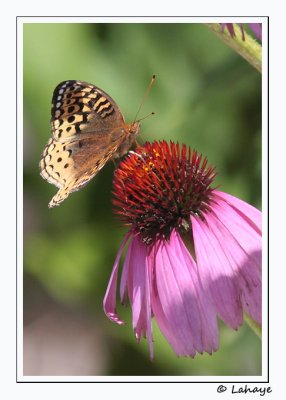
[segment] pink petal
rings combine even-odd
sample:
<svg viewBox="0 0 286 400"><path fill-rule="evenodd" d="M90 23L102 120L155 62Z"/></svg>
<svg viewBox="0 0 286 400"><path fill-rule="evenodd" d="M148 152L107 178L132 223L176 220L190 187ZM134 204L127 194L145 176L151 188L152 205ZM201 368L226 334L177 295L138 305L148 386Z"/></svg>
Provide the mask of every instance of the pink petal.
<svg viewBox="0 0 286 400"><path fill-rule="evenodd" d="M149 346L150 356L150 357L152 361L154 357L153 340L152 324L151 305L151 286L152 266L153 264L149 257L148 259L147 266L145 270L146 276L146 292L145 296L146 302L146 312L147 330L147 334Z"/></svg>
<svg viewBox="0 0 286 400"><path fill-rule="evenodd" d="M191 218L197 263L202 284L205 290L210 292L220 317L229 324L232 328L236 329L243 321L242 307L239 300L239 290L235 276L235 271L231 262L228 257L224 252L224 241L220 241L213 233L206 223L197 218L192 216Z"/></svg>
<svg viewBox="0 0 286 400"><path fill-rule="evenodd" d="M132 311L132 321L135 334L138 342L143 335L145 337L147 332L149 344L150 354L151 360L154 357L153 346L151 316L150 293L150 283L148 269L147 246L142 243L136 236L132 240L132 253L130 257L131 262L130 267L130 273L128 277L129 282L128 287L129 294Z"/></svg>
<svg viewBox="0 0 286 400"><path fill-rule="evenodd" d="M242 305L252 318L261 324L261 237L257 232L257 228L253 225L249 224L249 220L223 201L219 200L217 204L213 204L212 209L212 213L206 213L204 222L192 217L196 253L203 282L208 283L220 316L231 326L235 329L242 321Z"/></svg>
<svg viewBox="0 0 286 400"><path fill-rule="evenodd" d="M118 271L120 258L121 258L123 250L131 234L127 234L124 239L121 245L115 261L109 282L103 302L104 311L107 316L111 321L115 322L120 325L125 323L118 317L116 310L116 301L117 281Z"/></svg>
<svg viewBox="0 0 286 400"><path fill-rule="evenodd" d="M133 276L132 293L129 293L131 305L132 305L132 314L133 328L136 329L143 306L144 308L145 296L145 277L145 270L147 267L146 257L147 255L146 245L143 245L135 236L133 239L133 265L132 263Z"/></svg>
<svg viewBox="0 0 286 400"><path fill-rule="evenodd" d="M256 37L261 41L262 41L262 24L260 23L248 23L249 28L253 31Z"/></svg>
<svg viewBox="0 0 286 400"><path fill-rule="evenodd" d="M187 355L184 346L185 345L181 343L174 330L170 328L169 324L163 311L162 308L161 304L158 298L151 295L151 299L152 309L153 312L159 327L162 333L170 344L177 355ZM193 348L191 353L187 354L195 357L195 352Z"/></svg>
<svg viewBox="0 0 286 400"><path fill-rule="evenodd" d="M261 270L262 256L262 242L261 237L253 227L249 225L247 220L246 220L225 202L221 202L213 206L213 210L217 217L218 221L212 225L213 233L217 229L216 235L223 233L228 239L225 243L226 249L232 256L238 272L237 276L239 285L241 290L241 300L245 311L257 322L261 324L262 300ZM211 227L210 220L208 225Z"/></svg>
<svg viewBox="0 0 286 400"><path fill-rule="evenodd" d="M125 303L126 293L127 281L130 268L130 264L132 265L131 255L132 255L133 244L133 240L131 240L127 250L125 259L122 271L121 279L120 284L120 295L121 303L123 304Z"/></svg>
<svg viewBox="0 0 286 400"><path fill-rule="evenodd" d="M248 218L249 222L250 226L251 225L255 224L258 229L258 233L262 234L261 233L262 229L262 220L261 211L260 211L254 207L247 203L227 193L216 190L215 189L212 193L218 197L224 200L234 209L239 213L245 214L243 215Z"/></svg>
<svg viewBox="0 0 286 400"><path fill-rule="evenodd" d="M169 254L164 244L158 251L155 268L158 294L158 298L157 300L160 304L165 317L164 326L166 326L166 320L168 330L170 331L172 336L176 336L176 342L180 343L181 352L177 355L189 355L195 357L196 351L192 336L192 325L185 308L188 303L190 303L190 309L193 309L193 301L186 301L184 298L185 287L180 287L180 283L176 282L173 270L174 266L172 265L179 263L171 249ZM198 326L198 317L197 320L192 321L196 329ZM155 314L159 327L161 326L161 322ZM202 351L202 347L199 343L199 351ZM173 345L172 341L170 344Z"/></svg>
<svg viewBox="0 0 286 400"><path fill-rule="evenodd" d="M134 325L134 333L137 341L139 344L141 337L142 337L146 338L147 326L147 322L145 310L145 306L144 309L142 308L136 322L136 325ZM145 305L145 302L144 303Z"/></svg>
<svg viewBox="0 0 286 400"><path fill-rule="evenodd" d="M179 240L179 242L183 256L188 266L189 264L190 273L193 278L194 282L194 286L196 290L197 295L198 305L200 312L202 327L202 331L203 335L202 337L204 350L210 354L218 349L218 329L216 315L212 302L211 296L208 292L204 291L199 278L198 272L198 268L193 259L193 258L182 240Z"/></svg>
<svg viewBox="0 0 286 400"><path fill-rule="evenodd" d="M179 235L174 231L171 235L169 242L161 241L152 252L155 260L154 271L155 279L151 295L151 302L153 311L160 329L170 343L174 350L179 355L189 355L194 356L198 350L200 352L206 351L211 352L216 348L217 332L214 335L215 315L209 303L210 309L204 309L205 315L202 311L203 303L198 295L200 287L195 263L183 243ZM206 314L210 319L210 324L212 327L208 332L205 319Z"/></svg>
<svg viewBox="0 0 286 400"><path fill-rule="evenodd" d="M216 214L219 220L221 221L231 234L252 260L253 265L258 271L260 277L261 275L262 251L262 240L261 233L257 231L256 227L249 223L248 217L241 213L235 208L231 207L228 203L223 200L218 199L217 202L212 205L212 209ZM261 218L261 212L260 215Z"/></svg>

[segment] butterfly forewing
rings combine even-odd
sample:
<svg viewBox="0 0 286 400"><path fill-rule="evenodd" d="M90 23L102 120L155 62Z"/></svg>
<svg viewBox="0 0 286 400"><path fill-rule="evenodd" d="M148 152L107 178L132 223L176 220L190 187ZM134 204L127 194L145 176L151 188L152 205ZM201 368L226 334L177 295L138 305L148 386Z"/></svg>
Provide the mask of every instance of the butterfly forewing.
<svg viewBox="0 0 286 400"><path fill-rule="evenodd" d="M49 182L60 188L49 204L50 208L59 204L72 192L78 190L93 178L96 174L117 151L130 134L129 130L118 107L112 98L96 86L83 82L74 80L61 82L56 88L53 95L51 117L52 136L44 150L40 164L41 176Z"/></svg>
<svg viewBox="0 0 286 400"><path fill-rule="evenodd" d="M53 135L54 139L63 139L73 137L77 134L87 132L100 133L104 134L111 128L117 127L124 124L124 119L118 107L112 98L100 89L88 83L79 81L66 81L59 84L55 89L52 100L51 122Z"/></svg>

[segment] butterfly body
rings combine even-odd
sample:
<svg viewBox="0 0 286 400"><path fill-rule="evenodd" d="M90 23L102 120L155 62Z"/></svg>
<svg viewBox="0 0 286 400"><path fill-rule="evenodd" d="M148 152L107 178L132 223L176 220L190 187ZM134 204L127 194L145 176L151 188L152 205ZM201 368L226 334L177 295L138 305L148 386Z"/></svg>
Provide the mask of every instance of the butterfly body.
<svg viewBox="0 0 286 400"><path fill-rule="evenodd" d="M106 93L97 87L85 82L72 80L61 82L54 91L52 101L51 122L52 136L44 149L40 163L40 173L42 177L59 188L59 190L49 203L49 208L60 204L71 193L80 189L89 182L110 159L121 157L127 152L140 132L140 122L134 122L130 124L125 123L124 118L114 100Z"/></svg>

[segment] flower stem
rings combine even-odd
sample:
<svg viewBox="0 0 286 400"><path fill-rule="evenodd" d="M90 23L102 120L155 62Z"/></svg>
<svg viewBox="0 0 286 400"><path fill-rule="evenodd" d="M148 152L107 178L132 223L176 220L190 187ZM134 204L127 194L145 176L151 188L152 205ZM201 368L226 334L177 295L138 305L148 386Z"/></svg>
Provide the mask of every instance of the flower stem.
<svg viewBox="0 0 286 400"><path fill-rule="evenodd" d="M244 319L248 324L252 330L256 333L259 338L261 339L262 335L262 329L261 325L254 321L248 314L244 312Z"/></svg>
<svg viewBox="0 0 286 400"><path fill-rule="evenodd" d="M257 42L249 35L244 31L244 39L243 41L241 29L237 24L233 24L235 35L233 39L227 29L222 30L221 24L205 24L230 47L238 53L244 58L255 68L260 72L262 72L262 46Z"/></svg>

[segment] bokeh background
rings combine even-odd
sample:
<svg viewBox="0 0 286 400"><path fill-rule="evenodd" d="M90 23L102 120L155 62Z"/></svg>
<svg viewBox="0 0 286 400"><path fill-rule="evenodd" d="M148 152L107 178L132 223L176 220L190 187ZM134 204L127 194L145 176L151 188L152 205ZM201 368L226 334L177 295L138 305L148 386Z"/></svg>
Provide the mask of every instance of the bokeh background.
<svg viewBox="0 0 286 400"><path fill-rule="evenodd" d="M261 76L244 60L224 44L203 24L65 23L24 23L24 241L24 375L212 375L261 375L261 342L246 324L237 331L233 331L220 322L220 348L214 355L198 355L194 358L177 358L154 322L155 360L150 362L147 343L144 338L139 345L133 337L130 308L118 307L121 316L127 323L122 328L110 322L103 313L102 302L116 254L125 232L112 213L111 194L114 165L110 163L82 190L73 194L58 207L48 210L48 202L58 189L40 178L38 165L42 151L51 134L49 124L52 92L61 80L76 79L94 83L112 96L119 106L128 122L134 118L153 72L157 74L157 80L143 106L141 117L152 111L156 114L143 121L140 142L164 139L183 142L204 154L219 172L216 183L223 190L243 199L257 207L261 208Z"/></svg>

